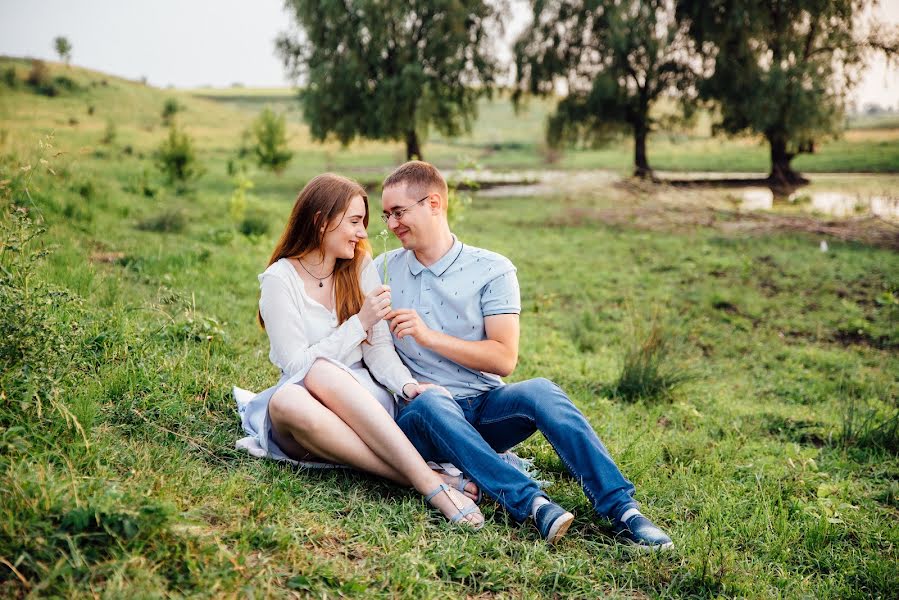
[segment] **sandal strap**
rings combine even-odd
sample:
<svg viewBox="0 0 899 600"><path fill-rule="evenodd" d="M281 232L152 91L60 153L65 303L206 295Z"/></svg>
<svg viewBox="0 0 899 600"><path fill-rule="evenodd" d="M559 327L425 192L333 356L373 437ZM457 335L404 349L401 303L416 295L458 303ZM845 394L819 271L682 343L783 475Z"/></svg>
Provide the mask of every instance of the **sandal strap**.
<svg viewBox="0 0 899 600"><path fill-rule="evenodd" d="M447 484L441 483L437 488L425 496L426 501L430 502L434 497L442 492L448 492L450 488Z"/></svg>
<svg viewBox="0 0 899 600"><path fill-rule="evenodd" d="M478 509L477 505L473 505L465 509L461 509L454 515L450 519L451 522L455 523L463 519L467 516L477 511Z"/></svg>

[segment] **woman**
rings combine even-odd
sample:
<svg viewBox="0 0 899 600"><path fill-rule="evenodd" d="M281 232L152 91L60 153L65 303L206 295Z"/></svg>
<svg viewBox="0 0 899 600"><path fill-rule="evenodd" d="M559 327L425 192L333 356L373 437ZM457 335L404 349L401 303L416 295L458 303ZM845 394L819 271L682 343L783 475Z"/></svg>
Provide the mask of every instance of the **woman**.
<svg viewBox="0 0 899 600"><path fill-rule="evenodd" d="M274 459L313 460L345 464L415 488L450 520L480 529L484 518L473 501L445 483L441 476L431 470L394 422L394 395L374 382L362 359L383 386L411 400L430 385L417 383L396 354L386 322L381 319L390 311L390 289L382 285L371 263L366 230L369 218L368 199L363 188L353 181L333 174L323 174L310 181L298 196L285 229L260 280L261 290L258 319L268 334L271 347L270 358L283 372L279 384L253 397L242 414L244 429L254 435L262 448Z"/></svg>

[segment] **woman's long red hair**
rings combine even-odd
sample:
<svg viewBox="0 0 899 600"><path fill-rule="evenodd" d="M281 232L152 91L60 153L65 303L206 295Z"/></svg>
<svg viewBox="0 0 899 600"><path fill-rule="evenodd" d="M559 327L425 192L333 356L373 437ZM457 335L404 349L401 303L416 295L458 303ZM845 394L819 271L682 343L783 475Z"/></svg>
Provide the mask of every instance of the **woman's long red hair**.
<svg viewBox="0 0 899 600"><path fill-rule="evenodd" d="M299 193L286 226L268 262L269 266L282 258L303 257L312 253L321 252L325 232L338 227L354 196L361 196L365 207L364 225L368 227L369 219L368 197L363 187L353 180L331 173L326 173L313 178ZM370 247L366 239L355 245L355 253L352 259L337 258L334 269L334 292L338 322L342 323L360 311L364 300L359 281L363 261L370 255ZM257 312L258 323L265 328L261 313Z"/></svg>

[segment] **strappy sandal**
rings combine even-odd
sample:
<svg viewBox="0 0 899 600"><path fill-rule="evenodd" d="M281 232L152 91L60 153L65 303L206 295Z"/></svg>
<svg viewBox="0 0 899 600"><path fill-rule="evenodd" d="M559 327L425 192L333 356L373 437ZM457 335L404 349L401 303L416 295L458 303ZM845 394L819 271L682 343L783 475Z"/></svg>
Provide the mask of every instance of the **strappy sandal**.
<svg viewBox="0 0 899 600"><path fill-rule="evenodd" d="M465 488L470 483L474 483L472 480L464 476L461 472L456 476L449 475L448 473L444 472L448 476L453 478L451 486L462 493L475 502L475 504L480 504L483 498L483 494L480 487L475 483L478 491L475 498L465 495L470 493Z"/></svg>
<svg viewBox="0 0 899 600"><path fill-rule="evenodd" d="M425 496L425 499L434 507L432 499L442 492L446 494L458 511L457 513L448 518L452 523L463 524L477 530L481 529L484 525L484 521L477 523L473 523L469 521L462 521L467 516L475 513L480 514L480 510L474 502L471 506L464 508L460 507L450 493L451 487L442 482L435 490Z"/></svg>

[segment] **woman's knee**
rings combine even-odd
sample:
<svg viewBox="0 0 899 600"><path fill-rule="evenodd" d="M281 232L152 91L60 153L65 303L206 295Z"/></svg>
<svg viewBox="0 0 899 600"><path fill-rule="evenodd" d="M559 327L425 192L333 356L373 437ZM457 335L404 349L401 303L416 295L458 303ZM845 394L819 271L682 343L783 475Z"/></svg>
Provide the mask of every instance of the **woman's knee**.
<svg viewBox="0 0 899 600"><path fill-rule="evenodd" d="M342 378L345 373L342 369L328 360L324 359L317 359L310 368L304 379L304 385L311 391L315 392L324 390L333 385Z"/></svg>
<svg viewBox="0 0 899 600"><path fill-rule="evenodd" d="M269 402L268 411L272 424L279 430L286 428L297 431L311 431L317 427L320 403L301 387L294 385L285 385L275 393Z"/></svg>

